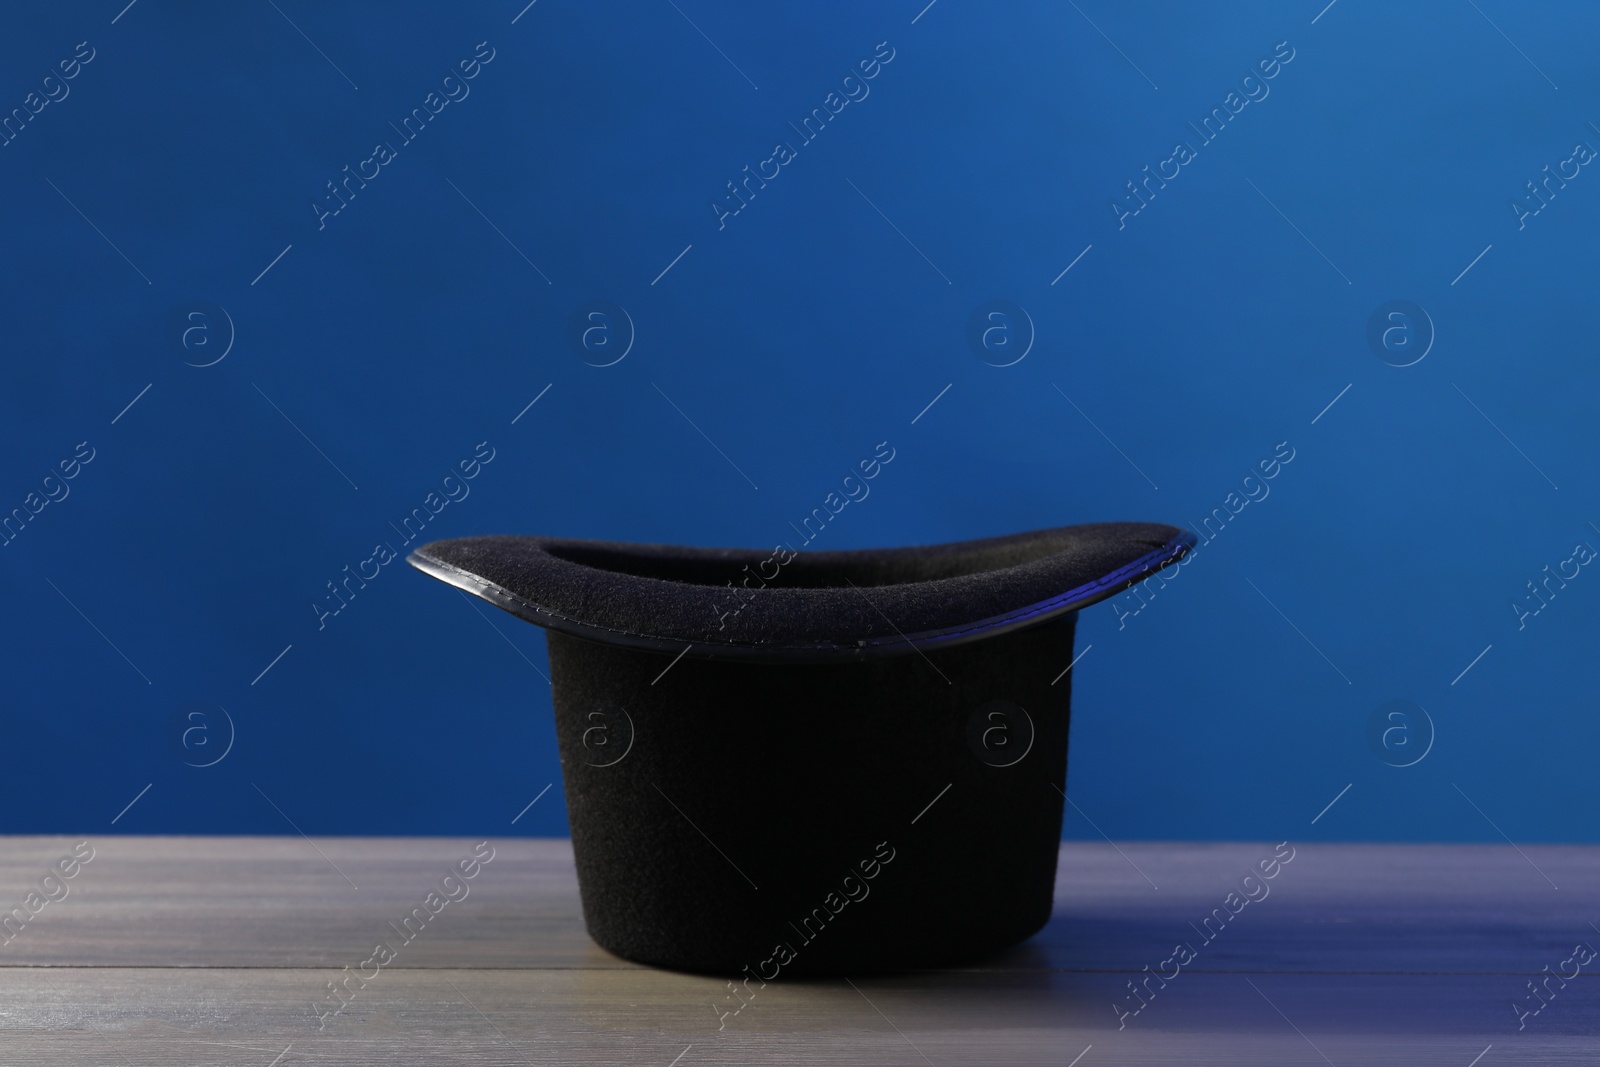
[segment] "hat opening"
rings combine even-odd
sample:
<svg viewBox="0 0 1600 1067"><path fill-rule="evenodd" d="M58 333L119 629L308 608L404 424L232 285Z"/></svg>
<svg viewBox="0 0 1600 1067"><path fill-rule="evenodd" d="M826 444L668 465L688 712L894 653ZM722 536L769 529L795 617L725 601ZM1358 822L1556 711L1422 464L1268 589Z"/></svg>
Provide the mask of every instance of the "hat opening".
<svg viewBox="0 0 1600 1067"><path fill-rule="evenodd" d="M664 553L649 546L634 547L593 542L549 542L544 549L549 555L572 564L606 572L689 585L716 587L739 581L747 569L766 581L797 589L870 588L971 576L1029 563L1059 552L1063 547L1057 538L1040 536L1032 538L1010 537L924 547L807 552L780 545L764 556L760 551L703 549Z"/></svg>

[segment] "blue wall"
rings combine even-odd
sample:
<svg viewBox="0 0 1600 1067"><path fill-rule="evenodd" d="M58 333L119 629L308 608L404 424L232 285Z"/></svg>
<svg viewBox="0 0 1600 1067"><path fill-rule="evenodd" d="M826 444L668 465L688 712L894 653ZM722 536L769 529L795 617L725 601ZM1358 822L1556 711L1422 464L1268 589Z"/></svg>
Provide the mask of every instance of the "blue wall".
<svg viewBox="0 0 1600 1067"><path fill-rule="evenodd" d="M881 439L898 457L817 548L934 542L1093 520L1212 521L1215 534L1167 587L1080 618L1068 834L1111 837L1597 840L1583 755L1595 751L1600 580L1584 562L1600 542L1594 337L1600 103L1593 5L1237 3L1203 13L1196 5L884 3L758 9L706 1L471 6L111 3L13 11L0 44L0 109L21 108L0 151L5 227L0 509L38 509L0 550L6 625L0 830L26 832L565 833L542 633L391 562L334 616L325 584L366 561L411 510L452 494L425 537L512 532L700 544L771 545ZM725 186L747 167L778 173L735 214ZM793 126L834 94L855 96L808 143ZM574 324L598 302L625 309L585 348ZM971 319L1006 300L991 349L969 343ZM346 204L326 189L348 167L371 176ZM1270 481L1244 479L1273 454L1293 454ZM476 478L444 482L477 454Z"/></svg>

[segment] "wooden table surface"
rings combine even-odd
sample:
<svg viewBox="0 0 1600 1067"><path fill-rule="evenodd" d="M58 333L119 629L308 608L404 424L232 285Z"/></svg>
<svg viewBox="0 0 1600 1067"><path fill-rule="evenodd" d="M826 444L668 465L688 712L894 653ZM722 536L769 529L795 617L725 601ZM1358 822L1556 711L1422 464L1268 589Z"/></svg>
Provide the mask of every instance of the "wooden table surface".
<svg viewBox="0 0 1600 1067"><path fill-rule="evenodd" d="M17 908L0 944L0 1064L238 1065L345 1064L874 1064L1072 1064L1499 1065L1600 1063L1600 958L1573 957L1576 945L1600 945L1600 847L1305 844L1223 927L1198 928L1272 844L1064 844L1053 921L1031 941L978 966L870 978L772 981L737 1013L723 980L638 967L596 948L584 931L568 842L500 838L463 898L446 904L385 966L367 963L378 940L399 943L391 930L477 842L434 838L169 838L120 836L90 840L94 856L67 880L45 879L78 838L0 837L0 917ZM336 1016L328 984L348 968L371 975ZM1126 986L1148 968L1172 976L1135 1001ZM1186 967L1170 961L1180 941L1195 950ZM1537 999L1526 983L1545 980Z"/></svg>

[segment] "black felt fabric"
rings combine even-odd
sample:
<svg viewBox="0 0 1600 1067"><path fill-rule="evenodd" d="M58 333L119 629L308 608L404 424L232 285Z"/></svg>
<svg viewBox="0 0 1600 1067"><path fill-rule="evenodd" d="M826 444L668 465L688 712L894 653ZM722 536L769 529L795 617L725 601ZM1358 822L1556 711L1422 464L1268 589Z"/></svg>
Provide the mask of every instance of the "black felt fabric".
<svg viewBox="0 0 1600 1067"><path fill-rule="evenodd" d="M409 558L413 565L541 626L610 642L677 653L688 643L691 656L741 656L793 661L893 654L960 642L1034 623L1108 597L1180 556L1194 540L1188 532L1166 525L1123 523L1073 526L953 544L880 550L800 553L787 563L772 551L688 548L518 536L484 536L437 542L419 547Z"/></svg>
<svg viewBox="0 0 1600 1067"><path fill-rule="evenodd" d="M1192 542L1180 529L1149 524L1104 524L922 548L805 554L774 568L769 553L511 537L468 538L425 545L410 557L416 567L548 628L557 729L582 901L589 932L603 947L640 962L740 977L747 992L779 977L953 965L1017 942L1037 930L1049 917L1064 797L1075 611L1178 559ZM733 594L748 565L767 587Z"/></svg>
<svg viewBox="0 0 1600 1067"><path fill-rule="evenodd" d="M918 656L797 666L684 658L661 675L673 657L549 633L550 655L567 801L586 924L597 943L629 960L738 977L748 966L758 979L956 965L1017 942L1037 931L1050 915L1063 807L1071 674L1051 684L1071 660L1074 613L1051 623ZM997 698L1024 708L1034 733L1026 755L1013 766L992 766L969 743L972 715ZM632 724L631 750L613 765L590 731L606 722L611 746L624 744L627 722ZM887 852L894 855L869 881L859 865ZM1023 731L1013 722L1011 743L1021 745ZM780 945L794 954L784 966Z"/></svg>

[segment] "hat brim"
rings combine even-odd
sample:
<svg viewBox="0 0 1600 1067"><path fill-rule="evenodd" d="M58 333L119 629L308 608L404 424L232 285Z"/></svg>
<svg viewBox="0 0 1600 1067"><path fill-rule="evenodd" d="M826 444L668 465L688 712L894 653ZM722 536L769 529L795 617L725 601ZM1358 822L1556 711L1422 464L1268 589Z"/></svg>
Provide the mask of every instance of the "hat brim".
<svg viewBox="0 0 1600 1067"><path fill-rule="evenodd" d="M1196 541L1189 531L1161 524L1113 523L1069 526L985 539L918 547L816 552L704 548L521 536L482 536L432 542L414 549L407 561L417 569L536 625L608 644L689 656L777 662L822 662L881 657L965 643L1041 623L1108 598L1181 558Z"/></svg>

